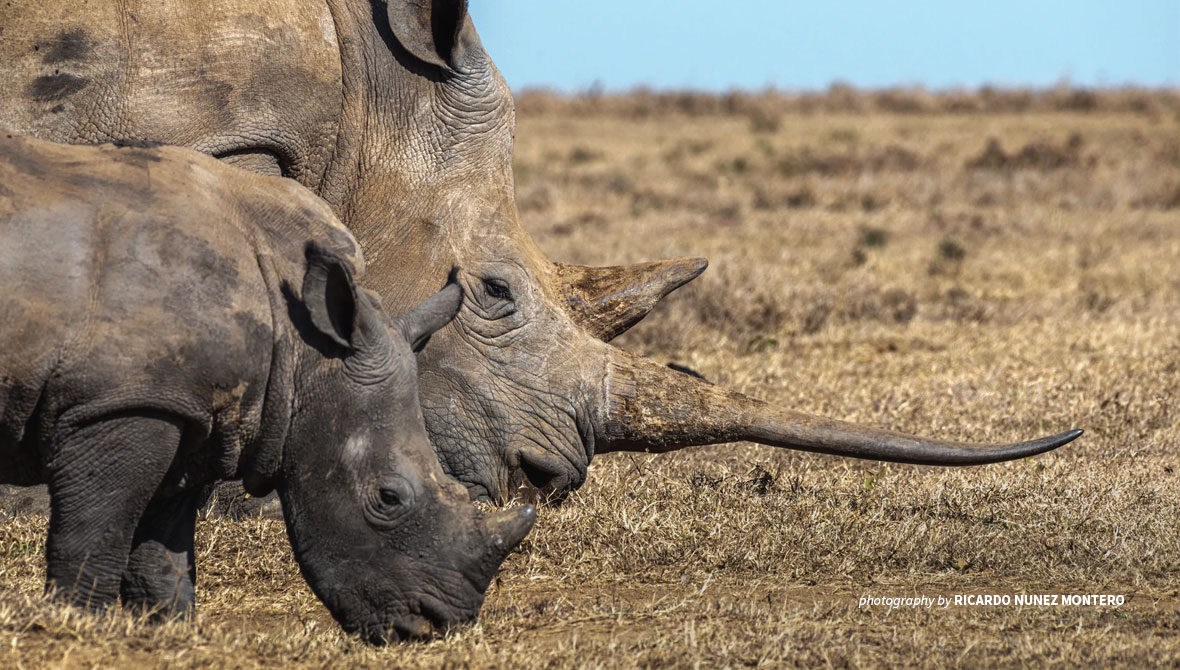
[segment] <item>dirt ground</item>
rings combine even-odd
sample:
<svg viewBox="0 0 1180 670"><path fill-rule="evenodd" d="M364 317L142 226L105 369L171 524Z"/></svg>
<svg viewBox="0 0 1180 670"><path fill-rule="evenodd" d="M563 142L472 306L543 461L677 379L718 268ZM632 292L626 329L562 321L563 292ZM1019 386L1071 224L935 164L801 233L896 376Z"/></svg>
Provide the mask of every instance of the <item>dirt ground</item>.
<svg viewBox="0 0 1180 670"><path fill-rule="evenodd" d="M479 624L432 642L376 650L342 635L298 575L278 520L209 518L198 525L199 613L193 622L147 626L118 611L95 617L40 601L46 520L39 515L0 516L0 668L152 666L188 668L451 667L1163 667L1180 663L1180 239L1180 94L1133 92L861 93L837 87L821 96L653 94L581 99L527 93L519 98L517 189L523 221L553 260L613 265L671 256L706 256L711 268L616 343L633 351L689 366L714 381L798 410L938 437L987 442L1023 439L1080 426L1087 434L1056 453L975 469L939 469L850 461L745 444L698 448L667 456L607 455L595 459L588 482L561 507L542 509L536 529L506 564L489 593ZM1107 594L1124 596L1123 605L1016 605L1020 594ZM949 597L952 606L861 607L861 598ZM1011 604L955 606L954 595L1008 595Z"/></svg>

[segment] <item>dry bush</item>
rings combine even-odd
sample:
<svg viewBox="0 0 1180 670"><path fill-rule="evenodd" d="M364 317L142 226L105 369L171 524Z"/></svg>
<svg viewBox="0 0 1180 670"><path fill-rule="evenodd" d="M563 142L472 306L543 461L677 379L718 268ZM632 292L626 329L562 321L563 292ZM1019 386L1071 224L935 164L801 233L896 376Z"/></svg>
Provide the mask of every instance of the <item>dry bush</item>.
<svg viewBox="0 0 1180 670"><path fill-rule="evenodd" d="M1084 141L1080 134L1075 133L1060 147L1046 141L1040 140L1027 143L1017 152L1010 154L1004 151L999 140L995 138L990 138L984 150L965 164L969 168L1000 170L1027 169L1052 170L1068 167L1077 167L1084 164L1081 152Z"/></svg>
<svg viewBox="0 0 1180 670"><path fill-rule="evenodd" d="M766 132L760 124L781 125L783 114L893 114L914 115L943 114L1106 113L1130 114L1156 120L1180 118L1180 93L1166 89L1084 89L1067 86L1038 90L986 87L976 90L929 91L919 87L902 87L870 91L860 90L846 84L835 83L826 90L817 92L788 92L771 89L759 92L736 91L719 96L697 91L655 91L641 87L625 93L605 93L597 89L575 96L565 96L542 89L525 90L516 96L520 115L535 116L581 114L637 119L683 115L692 117L711 116L741 116L750 119L754 132Z"/></svg>

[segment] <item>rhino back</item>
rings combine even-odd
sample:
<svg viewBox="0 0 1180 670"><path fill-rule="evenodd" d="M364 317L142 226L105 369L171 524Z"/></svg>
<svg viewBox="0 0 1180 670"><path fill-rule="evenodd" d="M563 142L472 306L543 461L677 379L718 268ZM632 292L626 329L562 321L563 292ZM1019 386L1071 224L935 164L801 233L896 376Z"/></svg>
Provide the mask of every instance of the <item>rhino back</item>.
<svg viewBox="0 0 1180 670"><path fill-rule="evenodd" d="M13 0L0 6L0 115L0 124L19 132L59 142L88 143L131 138L193 148L258 171L287 174L316 189L336 142L341 110L341 65L334 22L325 0L222 0L91 2Z"/></svg>
<svg viewBox="0 0 1180 670"><path fill-rule="evenodd" d="M58 421L81 421L108 413L146 407L186 417L200 437L211 438L233 453L256 432L274 338L269 290L259 268L257 241L247 235L231 184L219 170L239 172L210 159L174 149L71 147L3 135L0 144L0 285L17 288L0 295L0 407L4 420L0 451L22 452L24 479L29 479L30 444L19 447L27 428L51 431ZM232 453L214 456L215 461L232 461Z"/></svg>

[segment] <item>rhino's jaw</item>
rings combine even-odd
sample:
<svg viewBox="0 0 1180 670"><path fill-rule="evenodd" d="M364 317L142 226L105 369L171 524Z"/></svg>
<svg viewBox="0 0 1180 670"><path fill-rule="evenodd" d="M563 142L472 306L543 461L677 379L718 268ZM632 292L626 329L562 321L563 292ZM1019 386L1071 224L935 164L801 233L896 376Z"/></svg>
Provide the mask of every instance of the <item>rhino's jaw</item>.
<svg viewBox="0 0 1180 670"><path fill-rule="evenodd" d="M399 567L400 577L396 582L371 575L371 565L362 560L333 560L330 567L325 562L317 567L315 558L304 556L300 564L310 586L345 632L356 634L376 645L429 637L475 621L482 603L487 584L481 579L471 579L458 572L444 575L436 568L427 569L407 563ZM436 585L445 584L445 594Z"/></svg>

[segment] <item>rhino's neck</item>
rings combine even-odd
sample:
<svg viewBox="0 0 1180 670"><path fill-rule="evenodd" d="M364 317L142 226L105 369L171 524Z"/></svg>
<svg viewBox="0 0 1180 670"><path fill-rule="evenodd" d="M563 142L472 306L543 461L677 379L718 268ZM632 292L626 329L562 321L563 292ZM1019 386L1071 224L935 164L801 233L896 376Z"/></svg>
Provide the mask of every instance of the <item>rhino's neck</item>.
<svg viewBox="0 0 1180 670"><path fill-rule="evenodd" d="M284 450L294 412L296 358L299 344L295 341L297 335L290 326L286 292L290 283L283 279L286 258L260 252L257 257L266 288L272 316L273 345L259 425L255 440L244 447L239 459L237 471L245 489L252 495L266 495L278 485L281 476Z"/></svg>
<svg viewBox="0 0 1180 670"><path fill-rule="evenodd" d="M502 79L480 50L464 72L448 75L422 63L403 49L390 30L383 5L360 0L328 0L336 23L341 52L344 97L339 139L320 192L360 243L367 262L365 285L381 294L386 308L395 313L408 309L432 293L453 265L470 265L476 260L463 249L482 246L471 240L490 228L502 233L515 225L514 209L510 221L498 220L512 201L511 164L512 100Z"/></svg>
<svg viewBox="0 0 1180 670"><path fill-rule="evenodd" d="M366 285L380 293L387 306L397 311L409 304L399 293L395 276L403 283L415 276L402 265L424 255L416 248L428 243L410 231L415 225L401 210L409 192L401 183L403 175L392 165L399 162L396 156L406 146L405 129L414 127L413 115L422 113L419 103L428 95L427 73L404 54L396 53L402 49L389 31L382 5L360 0L328 0L339 41L343 82L343 98L338 139L318 192L356 237L368 259L377 259L366 278Z"/></svg>
<svg viewBox="0 0 1180 670"><path fill-rule="evenodd" d="M349 195L356 187L361 169L361 138L368 124L365 112L369 91L366 82L366 48L362 10L371 3L354 0L326 0L334 25L336 41L339 49L341 72L341 106L335 143L329 155L316 191L342 218L350 200Z"/></svg>

